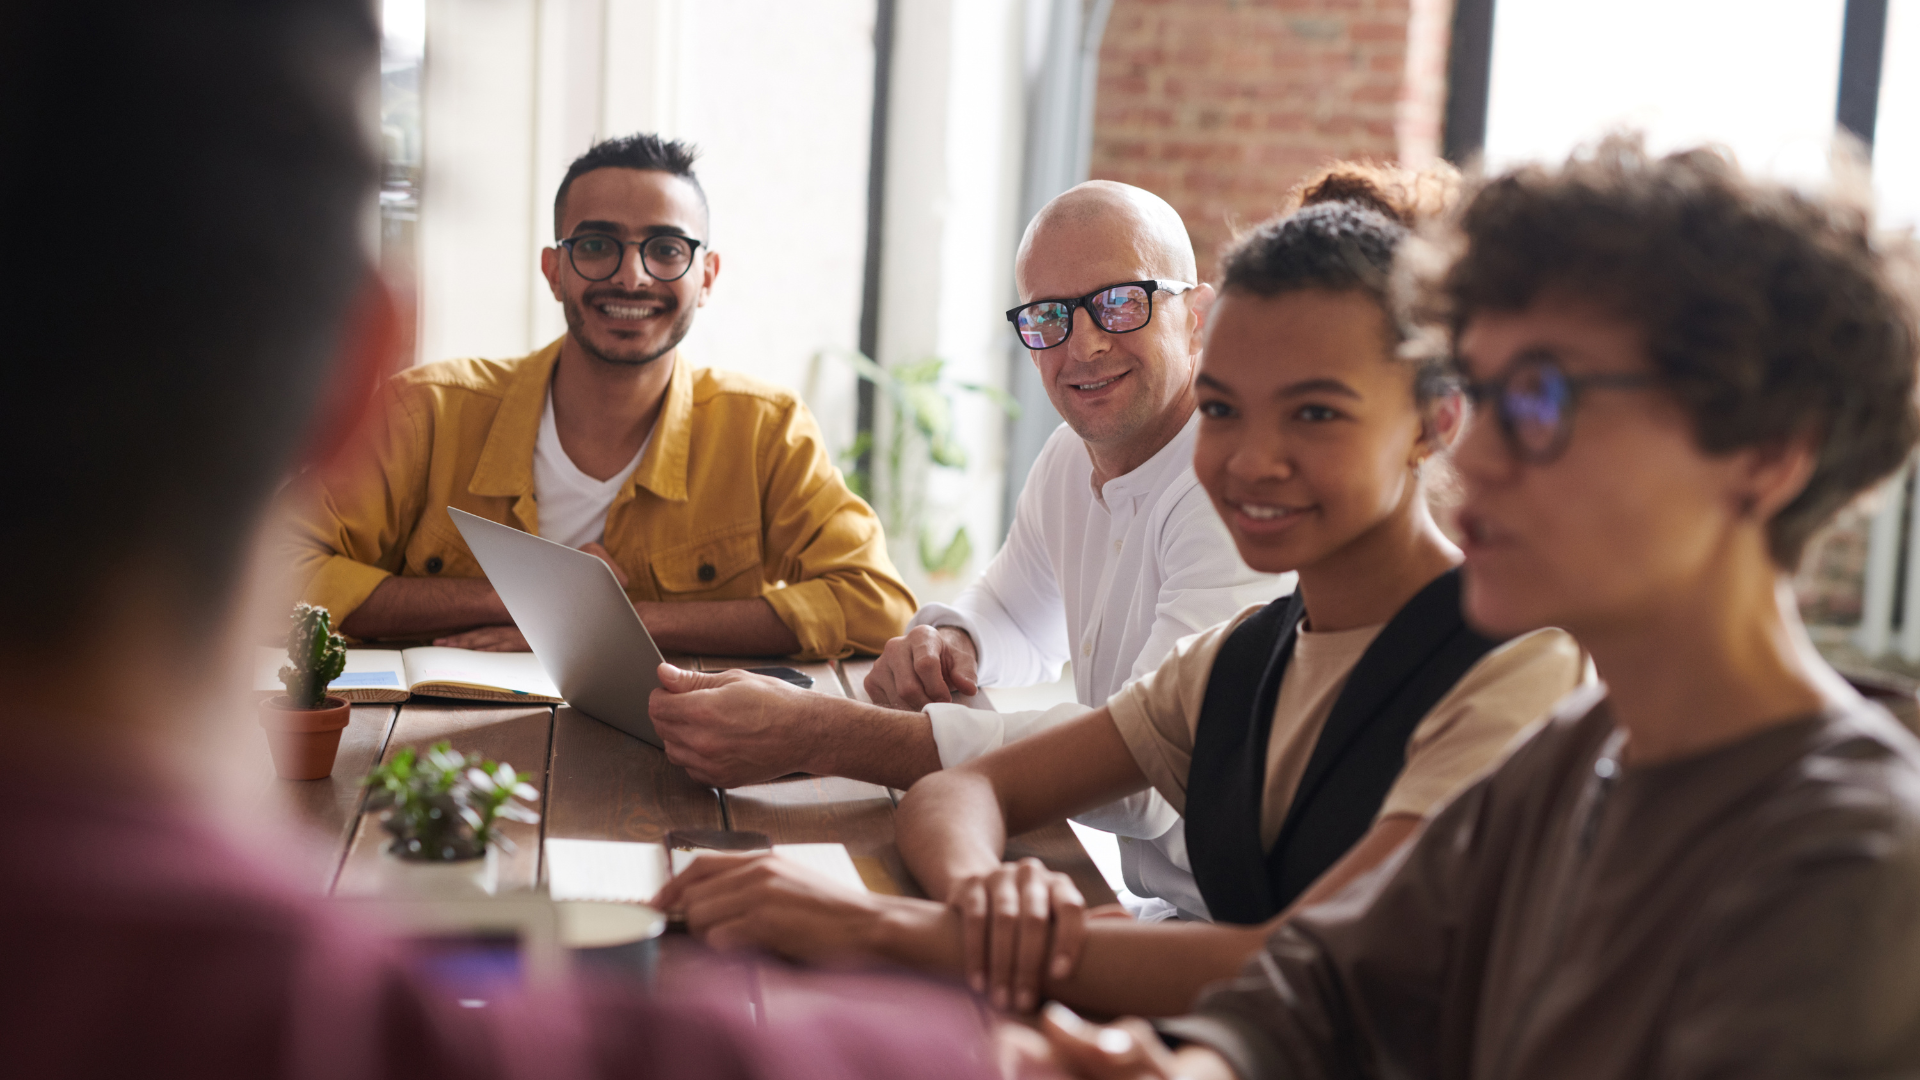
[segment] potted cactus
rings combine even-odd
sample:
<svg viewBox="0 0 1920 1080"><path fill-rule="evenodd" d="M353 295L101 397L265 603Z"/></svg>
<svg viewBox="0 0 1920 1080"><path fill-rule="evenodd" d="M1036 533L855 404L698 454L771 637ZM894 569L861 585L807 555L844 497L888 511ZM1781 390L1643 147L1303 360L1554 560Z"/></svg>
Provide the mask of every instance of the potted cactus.
<svg viewBox="0 0 1920 1080"><path fill-rule="evenodd" d="M287 646L288 662L277 675L288 693L272 697L260 706L260 723L266 731L277 774L283 779L308 780L327 778L332 772L341 732L350 719L350 703L340 698L326 695L327 686L343 671L346 660L344 639L332 631L328 609L300 603L295 607Z"/></svg>
<svg viewBox="0 0 1920 1080"><path fill-rule="evenodd" d="M538 813L521 801L538 799L538 792L509 765L458 752L443 740L419 755L412 747L402 748L367 777L367 811L383 811L382 826L393 838L385 851L390 858L383 892L435 896L496 890L497 852L514 848L498 827L502 821L538 822Z"/></svg>

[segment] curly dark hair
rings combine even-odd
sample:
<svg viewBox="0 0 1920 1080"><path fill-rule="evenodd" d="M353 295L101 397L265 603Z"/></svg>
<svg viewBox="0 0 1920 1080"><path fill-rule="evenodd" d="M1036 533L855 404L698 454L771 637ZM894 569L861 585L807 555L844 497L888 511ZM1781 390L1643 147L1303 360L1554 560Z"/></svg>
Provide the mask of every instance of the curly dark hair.
<svg viewBox="0 0 1920 1080"><path fill-rule="evenodd" d="M1454 382L1444 352L1401 350L1409 338L1409 326L1393 317L1392 278L1396 253L1413 226L1445 212L1458 187L1458 176L1449 165L1421 172L1360 162L1335 162L1297 183L1287 200L1298 208L1271 218L1236 237L1222 254L1220 289L1268 297L1299 290L1359 291L1379 304L1389 334L1388 351L1403 351L1413 370L1416 402L1423 407L1447 391Z"/></svg>
<svg viewBox="0 0 1920 1080"><path fill-rule="evenodd" d="M1917 330L1910 289L1911 244L1875 247L1867 207L1748 179L1728 157L1704 148L1653 158L1635 136L1613 136L1558 168L1526 166L1482 183L1440 240L1441 261L1412 277L1415 316L1436 320L1454 341L1477 311L1518 312L1548 293L1589 298L1643 330L1653 367L1690 416L1701 450L1715 455L1810 435L1819 441L1815 466L1802 492L1768 523L1770 555L1780 567L1794 568L1813 534L1850 500L1902 465L1920 434L1915 402Z"/></svg>

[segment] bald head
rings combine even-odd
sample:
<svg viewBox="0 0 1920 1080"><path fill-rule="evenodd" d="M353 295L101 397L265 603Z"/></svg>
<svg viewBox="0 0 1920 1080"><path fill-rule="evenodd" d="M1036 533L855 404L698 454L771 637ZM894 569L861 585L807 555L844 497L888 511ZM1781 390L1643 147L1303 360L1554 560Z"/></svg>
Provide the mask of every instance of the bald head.
<svg viewBox="0 0 1920 1080"><path fill-rule="evenodd" d="M1081 261L1093 248L1137 267L1140 277L1196 282L1197 266L1188 233L1177 211L1163 199L1143 189L1118 182L1096 180L1079 184L1051 200L1030 222L1021 241L1016 260L1016 284L1023 299L1033 299L1038 294L1028 287L1056 277L1063 261ZM1110 282L1089 282L1088 290Z"/></svg>

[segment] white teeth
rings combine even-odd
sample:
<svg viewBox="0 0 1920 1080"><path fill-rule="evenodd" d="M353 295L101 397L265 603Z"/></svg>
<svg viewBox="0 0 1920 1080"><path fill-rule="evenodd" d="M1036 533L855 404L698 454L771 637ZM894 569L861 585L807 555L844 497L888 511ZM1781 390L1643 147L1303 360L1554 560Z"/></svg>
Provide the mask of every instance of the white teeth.
<svg viewBox="0 0 1920 1080"><path fill-rule="evenodd" d="M1075 388L1084 391L1090 391L1097 390L1117 381L1118 376L1095 383L1083 384L1073 384Z"/></svg>
<svg viewBox="0 0 1920 1080"><path fill-rule="evenodd" d="M602 313L614 318L640 319L659 313L660 308L656 306L642 306L603 304L598 308Z"/></svg>
<svg viewBox="0 0 1920 1080"><path fill-rule="evenodd" d="M1246 516L1255 520L1271 520L1279 518L1293 512L1289 508L1262 506L1247 504L1238 504L1237 509Z"/></svg>

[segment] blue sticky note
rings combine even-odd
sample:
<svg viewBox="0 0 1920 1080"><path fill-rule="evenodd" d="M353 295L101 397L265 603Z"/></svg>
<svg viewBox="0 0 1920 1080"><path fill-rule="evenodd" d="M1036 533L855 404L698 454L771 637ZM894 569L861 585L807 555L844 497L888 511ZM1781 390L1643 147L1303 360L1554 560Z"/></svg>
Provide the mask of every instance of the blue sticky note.
<svg viewBox="0 0 1920 1080"><path fill-rule="evenodd" d="M400 684L395 674L390 671L344 673L329 684L329 689L340 688L392 687L398 688Z"/></svg>

